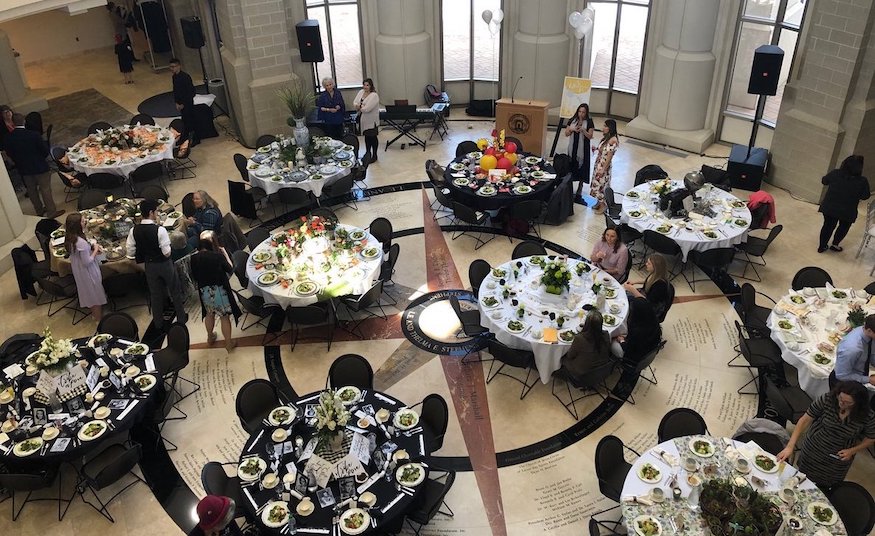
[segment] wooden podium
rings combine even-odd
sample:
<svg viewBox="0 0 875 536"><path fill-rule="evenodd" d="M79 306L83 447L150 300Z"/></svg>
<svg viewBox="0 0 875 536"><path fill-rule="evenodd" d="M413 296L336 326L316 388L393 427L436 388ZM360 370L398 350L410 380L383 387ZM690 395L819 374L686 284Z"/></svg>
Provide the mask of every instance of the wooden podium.
<svg viewBox="0 0 875 536"><path fill-rule="evenodd" d="M496 130L505 129L505 136L517 137L522 143L524 152L530 153L541 156L543 152L547 129L547 110L550 102L516 99L514 103L508 98L503 98L496 101Z"/></svg>

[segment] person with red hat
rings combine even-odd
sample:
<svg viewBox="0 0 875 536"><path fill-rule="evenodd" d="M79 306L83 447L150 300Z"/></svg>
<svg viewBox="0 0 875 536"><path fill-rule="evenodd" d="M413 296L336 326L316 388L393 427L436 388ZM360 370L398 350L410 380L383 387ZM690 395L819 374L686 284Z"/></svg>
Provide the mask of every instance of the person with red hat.
<svg viewBox="0 0 875 536"><path fill-rule="evenodd" d="M189 536L242 536L242 532L234 520L236 507L234 501L227 496L207 495L198 504L196 509L199 522L189 534Z"/></svg>

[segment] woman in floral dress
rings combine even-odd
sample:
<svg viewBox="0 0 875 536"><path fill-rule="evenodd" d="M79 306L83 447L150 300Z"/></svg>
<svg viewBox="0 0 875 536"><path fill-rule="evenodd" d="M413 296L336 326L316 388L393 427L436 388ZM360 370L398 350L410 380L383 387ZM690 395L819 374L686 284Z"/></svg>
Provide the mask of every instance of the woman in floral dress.
<svg viewBox="0 0 875 536"><path fill-rule="evenodd" d="M591 184L590 195L596 199L598 203L594 206L596 213L600 214L604 212L606 207L604 199L604 192L606 187L610 185L611 177L611 165L613 156L616 151L619 144L615 120L607 119L602 130L604 136L598 146L594 172Z"/></svg>

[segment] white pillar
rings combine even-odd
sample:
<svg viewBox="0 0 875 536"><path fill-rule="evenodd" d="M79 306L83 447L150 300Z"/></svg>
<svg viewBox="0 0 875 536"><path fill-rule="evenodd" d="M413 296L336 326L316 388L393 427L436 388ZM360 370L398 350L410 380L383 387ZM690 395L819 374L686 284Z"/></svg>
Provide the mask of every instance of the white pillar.
<svg viewBox="0 0 875 536"><path fill-rule="evenodd" d="M632 136L701 153L714 140L714 130L706 124L711 96L716 61L714 49L720 0L667 0L654 3L652 16L657 21L652 29L656 45L649 50L648 61L642 88L648 94L642 100L638 116L627 125L626 132Z"/></svg>
<svg viewBox="0 0 875 536"><path fill-rule="evenodd" d="M518 85L515 98L549 101L554 108L560 105L564 77L569 74L576 75L576 71L568 74L569 55L572 44L567 34L567 18L570 11L566 0L541 0L536 2L526 1L516 1L516 14L510 20L514 27L509 29L513 31L510 45L513 49L505 54L505 58L511 56L511 70L503 79L504 87L503 96L509 97L513 87L521 75L525 78ZM504 24L508 25L507 7Z"/></svg>
<svg viewBox="0 0 875 536"><path fill-rule="evenodd" d="M0 103L10 105L16 112L25 113L32 111L41 111L48 108L47 100L36 95L27 88L17 59L14 54L8 35L0 29Z"/></svg>
<svg viewBox="0 0 875 536"><path fill-rule="evenodd" d="M373 77L376 88L382 102L391 104L397 99L406 99L412 104L420 104L424 102L424 89L427 84L434 83L432 79L432 35L426 31L426 8L424 0L379 0L377 4L378 18L378 32L375 38L376 64L376 73Z"/></svg>

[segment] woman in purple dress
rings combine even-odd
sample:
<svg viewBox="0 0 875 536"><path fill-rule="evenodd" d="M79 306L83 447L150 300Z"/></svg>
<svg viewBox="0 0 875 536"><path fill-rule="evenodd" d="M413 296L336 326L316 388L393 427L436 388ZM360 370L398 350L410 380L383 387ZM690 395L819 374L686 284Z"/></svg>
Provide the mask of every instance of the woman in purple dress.
<svg viewBox="0 0 875 536"><path fill-rule="evenodd" d="M68 214L65 223L65 230L66 234L65 243L77 288L79 304L83 307L89 308L94 319L100 321L102 314L102 306L108 302L102 283L102 277L96 257L102 250L98 244L91 245L86 239L82 227L82 217L79 212Z"/></svg>

